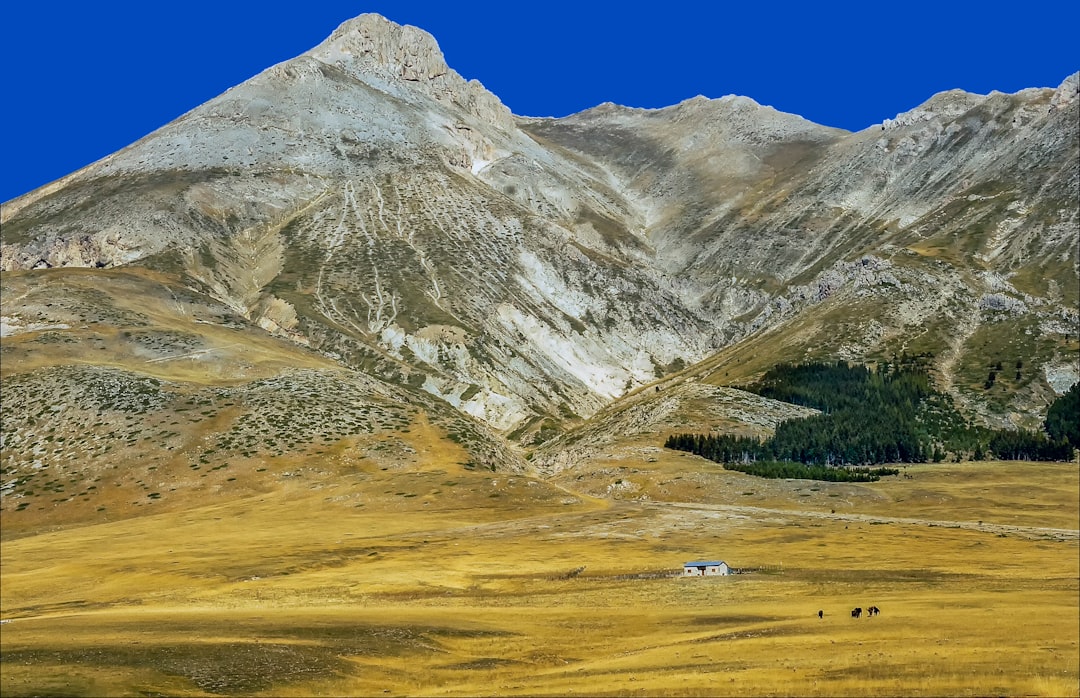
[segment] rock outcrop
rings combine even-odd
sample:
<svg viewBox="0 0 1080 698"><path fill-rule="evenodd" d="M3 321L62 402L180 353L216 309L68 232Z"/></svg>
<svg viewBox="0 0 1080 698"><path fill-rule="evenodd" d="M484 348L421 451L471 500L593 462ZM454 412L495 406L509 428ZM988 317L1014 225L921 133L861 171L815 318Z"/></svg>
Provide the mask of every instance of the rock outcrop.
<svg viewBox="0 0 1080 698"><path fill-rule="evenodd" d="M344 23L325 41L307 54L322 62L339 68L361 80L381 78L390 82L404 81L410 83L409 88L418 90L448 105L460 107L483 121L499 128L508 129L513 127L511 111L476 80L467 81L448 66L434 37L424 30L411 26L399 26L376 14L365 14Z"/></svg>

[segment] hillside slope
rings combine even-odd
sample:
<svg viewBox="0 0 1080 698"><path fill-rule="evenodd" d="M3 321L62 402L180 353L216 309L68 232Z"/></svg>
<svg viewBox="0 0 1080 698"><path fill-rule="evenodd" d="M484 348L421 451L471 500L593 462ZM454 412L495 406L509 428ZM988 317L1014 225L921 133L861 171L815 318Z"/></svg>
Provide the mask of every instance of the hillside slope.
<svg viewBox="0 0 1080 698"><path fill-rule="evenodd" d="M313 50L269 69L109 157L1 207L4 512L45 493L89 516L105 483L125 493L128 508L161 490L203 493L255 487L270 462L282 477L303 460L332 453L363 454L380 467L417 461L414 429L461 455L470 468L566 467L617 442L689 424L766 430L789 410L732 390L776 362L809 359L872 361L903 353L928 355L941 385L970 413L991 424L1037 425L1050 401L1080 378L1077 187L1080 183L1078 74L1057 87L983 96L952 91L859 134L821 126L740 97L697 98L658 111L603 105L563 119L515 118L490 91L450 70L429 33L367 14L347 22ZM987 372L999 364L1009 367L992 391L983 387Z"/></svg>

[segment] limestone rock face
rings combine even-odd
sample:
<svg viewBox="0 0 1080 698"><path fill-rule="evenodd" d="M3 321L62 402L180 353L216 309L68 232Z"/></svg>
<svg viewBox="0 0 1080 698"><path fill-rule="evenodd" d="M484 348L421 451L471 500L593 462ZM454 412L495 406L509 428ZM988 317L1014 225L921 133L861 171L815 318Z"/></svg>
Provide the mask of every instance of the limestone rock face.
<svg viewBox="0 0 1080 698"><path fill-rule="evenodd" d="M448 67L434 37L421 29L411 26L399 26L377 14L365 14L344 23L324 42L308 54L324 63L335 66L360 79L379 77L391 82L402 81L413 83L410 88L419 90L441 101L459 106L487 123L504 128L512 127L511 112L476 80L467 81Z"/></svg>
<svg viewBox="0 0 1080 698"><path fill-rule="evenodd" d="M138 250L134 251L125 244L119 233L107 232L94 235L83 235L65 238L52 239L47 246L36 254L14 245L3 245L0 249L0 270L9 271L20 269L45 269L55 267L102 267L123 264L139 257Z"/></svg>
<svg viewBox="0 0 1080 698"><path fill-rule="evenodd" d="M377 381L418 390L530 448L654 381L767 336L776 360L827 359L871 360L905 352L931 354L947 388L988 421L1027 423L1062 385L1057 368L1075 359L1076 303L1078 292L1078 75L1058 87L982 95L948 91L885 123L857 133L821 126L742 97L696 98L660 110L604 105L561 119L516 118L489 91L449 69L431 34L365 14L344 24L313 50L268 69L109 157L2 207L2 269L41 275L43 267L124 267L166 276L263 329ZM1025 383L1006 399L981 394L981 361L1020 359L1032 365ZM990 327L1016 334L1019 357L982 357ZM36 324L72 323L43 314Z"/></svg>
<svg viewBox="0 0 1080 698"><path fill-rule="evenodd" d="M413 26L395 27L392 23L378 15L366 14L345 23L331 34L325 45L361 63L384 69L406 80L425 81L444 76L449 70L434 38L429 34Z"/></svg>
<svg viewBox="0 0 1080 698"><path fill-rule="evenodd" d="M1067 77L1055 92L1050 103L1052 108L1057 109L1063 109L1074 103L1080 96L1080 71Z"/></svg>

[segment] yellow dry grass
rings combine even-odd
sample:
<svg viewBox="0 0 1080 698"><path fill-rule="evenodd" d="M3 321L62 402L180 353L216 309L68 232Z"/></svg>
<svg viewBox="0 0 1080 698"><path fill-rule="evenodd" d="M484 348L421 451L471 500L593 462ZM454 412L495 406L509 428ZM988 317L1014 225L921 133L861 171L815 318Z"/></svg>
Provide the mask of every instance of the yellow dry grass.
<svg viewBox="0 0 1080 698"><path fill-rule="evenodd" d="M754 479L682 454L664 453L653 462L600 462L587 478L568 472L557 481L462 470L459 456L432 426L420 422L408 430L419 460L417 469L356 469L321 480L281 480L275 490L233 501L193 502L186 509L5 539L2 552L2 695L727 695L1075 695L1080 691L1078 509L1080 486L1076 464L995 464L922 466L905 478L858 486ZM657 576L703 556L755 571L725 578L689 579ZM601 485L604 477L637 483L637 498L621 498ZM853 619L849 610L875 604L881 615Z"/></svg>

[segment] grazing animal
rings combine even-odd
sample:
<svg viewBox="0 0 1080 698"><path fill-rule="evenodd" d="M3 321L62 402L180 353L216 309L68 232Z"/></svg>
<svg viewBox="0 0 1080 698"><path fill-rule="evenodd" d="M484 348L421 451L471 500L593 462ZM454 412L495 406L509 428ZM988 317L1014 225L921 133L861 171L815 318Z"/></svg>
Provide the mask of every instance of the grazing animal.
<svg viewBox="0 0 1080 698"><path fill-rule="evenodd" d="M881 612L879 608L875 606L870 606L867 610L868 615L871 616L876 615Z"/></svg>
<svg viewBox="0 0 1080 698"><path fill-rule="evenodd" d="M819 619L822 619L823 617L823 610L819 610L817 616L818 614Z"/></svg>
<svg viewBox="0 0 1080 698"><path fill-rule="evenodd" d="M857 607L851 611L851 616L854 618L859 618L861 615L863 610L861 607Z"/></svg>

